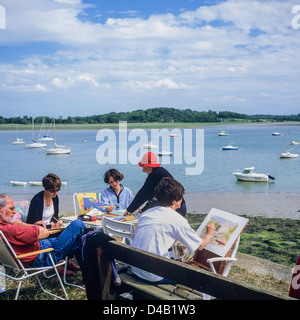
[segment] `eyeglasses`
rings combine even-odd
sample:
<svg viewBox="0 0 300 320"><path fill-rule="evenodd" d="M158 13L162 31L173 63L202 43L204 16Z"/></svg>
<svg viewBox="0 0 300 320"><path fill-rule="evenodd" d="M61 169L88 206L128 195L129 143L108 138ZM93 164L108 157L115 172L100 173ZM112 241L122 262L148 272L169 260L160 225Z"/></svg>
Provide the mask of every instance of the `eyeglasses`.
<svg viewBox="0 0 300 320"><path fill-rule="evenodd" d="M50 189L49 192L54 193L58 192L59 191L61 190L59 189Z"/></svg>

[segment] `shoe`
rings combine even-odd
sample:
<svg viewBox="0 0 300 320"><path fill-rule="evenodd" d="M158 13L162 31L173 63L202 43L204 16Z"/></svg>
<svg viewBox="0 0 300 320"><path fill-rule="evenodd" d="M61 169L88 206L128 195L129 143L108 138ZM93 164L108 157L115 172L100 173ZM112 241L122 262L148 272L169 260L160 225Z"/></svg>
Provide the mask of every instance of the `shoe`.
<svg viewBox="0 0 300 320"><path fill-rule="evenodd" d="M79 271L81 270L79 266L77 266L74 262L70 261L68 261L67 265L67 269L73 271Z"/></svg>
<svg viewBox="0 0 300 320"><path fill-rule="evenodd" d="M58 268L57 266L57 270L59 274L60 275L64 275L64 266L59 266ZM67 269L66 271L66 275L69 276L73 276L74 274L73 272Z"/></svg>

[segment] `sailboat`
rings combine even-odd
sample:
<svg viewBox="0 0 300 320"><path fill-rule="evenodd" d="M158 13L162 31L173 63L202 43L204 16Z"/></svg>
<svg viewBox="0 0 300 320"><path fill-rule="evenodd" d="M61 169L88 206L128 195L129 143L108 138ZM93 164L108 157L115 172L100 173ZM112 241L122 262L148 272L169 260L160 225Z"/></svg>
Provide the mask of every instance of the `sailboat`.
<svg viewBox="0 0 300 320"><path fill-rule="evenodd" d="M238 150L238 147L232 145L235 143L233 141L230 145L229 140L229 132L227 132L227 145L222 147L221 150Z"/></svg>
<svg viewBox="0 0 300 320"><path fill-rule="evenodd" d="M217 134L220 136L227 136L228 134L226 130L222 130ZM221 120L221 127L222 125L222 118Z"/></svg>
<svg viewBox="0 0 300 320"><path fill-rule="evenodd" d="M70 154L71 150L70 148L66 148L65 146L60 146L56 144L56 140L55 125L55 117L53 117L54 131L54 148L44 149L46 148L42 149L47 153L45 154L51 155L55 155Z"/></svg>
<svg viewBox="0 0 300 320"><path fill-rule="evenodd" d="M38 140L41 141L52 141L55 139L49 136L49 131L50 131L53 120L51 122L48 130L46 134L45 131L45 117L43 118L43 122L42 126L44 131L44 136Z"/></svg>
<svg viewBox="0 0 300 320"><path fill-rule="evenodd" d="M18 137L18 125L16 125L17 132L17 136L16 140L11 143L11 144L16 145L21 145L25 144L25 141L23 139L19 138Z"/></svg>
<svg viewBox="0 0 300 320"><path fill-rule="evenodd" d="M42 148L47 146L47 144L42 142L40 142L34 139L34 120L32 116L32 143L30 144L26 144L26 147L29 148Z"/></svg>
<svg viewBox="0 0 300 320"><path fill-rule="evenodd" d="M280 154L280 158L298 158L299 156L299 154L295 153L293 153L289 152L295 148L291 148L289 149L284 152ZM287 124L286 126L285 142L285 144L287 147Z"/></svg>

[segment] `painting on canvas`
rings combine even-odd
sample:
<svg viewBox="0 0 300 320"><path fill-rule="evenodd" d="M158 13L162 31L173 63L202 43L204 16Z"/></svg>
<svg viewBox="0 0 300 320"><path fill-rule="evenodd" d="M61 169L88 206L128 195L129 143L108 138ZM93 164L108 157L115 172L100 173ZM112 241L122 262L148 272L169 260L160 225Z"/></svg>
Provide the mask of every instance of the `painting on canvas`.
<svg viewBox="0 0 300 320"><path fill-rule="evenodd" d="M245 218L223 211L218 209L212 208L200 226L197 231L201 238L205 237L207 225L211 223L215 223L215 231L210 243L204 248L220 256L224 257L230 250L230 249L244 228L249 220Z"/></svg>

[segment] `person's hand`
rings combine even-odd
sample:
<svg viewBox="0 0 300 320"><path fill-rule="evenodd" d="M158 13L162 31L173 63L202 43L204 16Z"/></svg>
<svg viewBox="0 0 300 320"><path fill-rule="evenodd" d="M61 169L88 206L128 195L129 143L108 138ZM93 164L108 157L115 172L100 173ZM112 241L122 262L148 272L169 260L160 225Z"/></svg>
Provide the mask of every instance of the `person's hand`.
<svg viewBox="0 0 300 320"><path fill-rule="evenodd" d="M111 212L113 210L113 206L111 205L110 205L106 207L106 211L109 212Z"/></svg>
<svg viewBox="0 0 300 320"><path fill-rule="evenodd" d="M62 228L63 227L63 223L61 221L57 221L56 223L51 222L51 228Z"/></svg>
<svg viewBox="0 0 300 320"><path fill-rule="evenodd" d="M210 223L207 227L206 234L213 234L215 230L215 224L214 223Z"/></svg>
<svg viewBox="0 0 300 320"><path fill-rule="evenodd" d="M36 225L40 226L44 228L46 228L45 222L41 220L38 221L33 224Z"/></svg>
<svg viewBox="0 0 300 320"><path fill-rule="evenodd" d="M124 216L131 215L131 213L127 211L127 208L124 214Z"/></svg>

